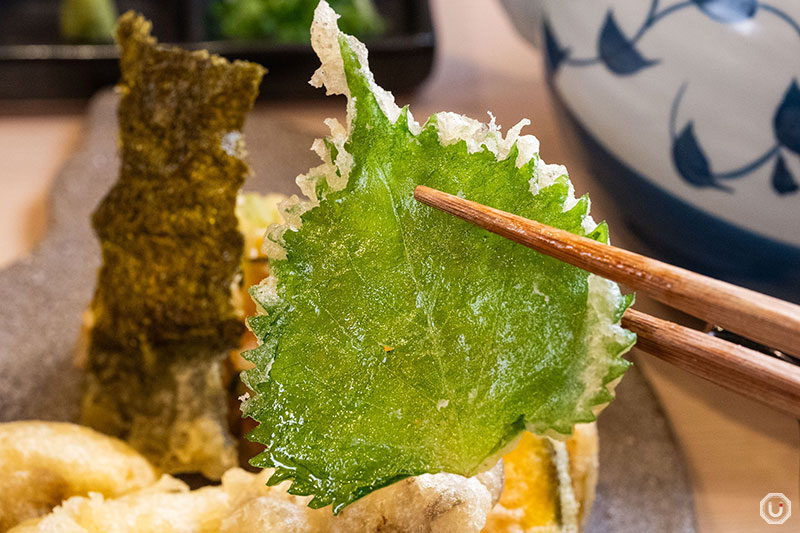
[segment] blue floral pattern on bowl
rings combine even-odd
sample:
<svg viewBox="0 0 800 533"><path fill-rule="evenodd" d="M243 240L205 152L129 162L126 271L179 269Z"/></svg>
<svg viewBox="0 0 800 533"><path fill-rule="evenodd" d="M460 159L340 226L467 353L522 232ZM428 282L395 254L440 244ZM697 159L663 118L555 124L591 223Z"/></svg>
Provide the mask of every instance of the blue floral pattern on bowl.
<svg viewBox="0 0 800 533"><path fill-rule="evenodd" d="M619 76L632 75L641 70L659 64L659 59L647 59L636 48L637 42L660 21L685 8L695 8L720 23L737 23L752 18L758 9L772 13L790 25L800 37L800 25L782 10L768 3L755 0L687 0L659 9L659 0L652 0L649 12L645 20L633 36L627 37L617 24L612 10L608 10L598 38L597 53L595 57L572 57L570 49L562 46L546 18L543 25L548 71L548 76L553 76L561 66L582 67L602 63L610 71ZM698 187L714 187L731 193L730 188L723 185L725 180L742 178L774 159L771 185L778 194L796 193L800 187L788 167L781 153L782 146L800 155L800 90L794 79L774 115L773 124L777 143L763 154L737 169L715 173L694 132L694 125L691 120L677 133L676 128L676 117L681 98L687 88L688 82L680 88L674 100L670 123L673 162L680 175L689 183Z"/></svg>
<svg viewBox="0 0 800 533"><path fill-rule="evenodd" d="M619 202L625 220L662 258L686 267L800 302L800 41L800 0L500 0L522 35L542 48L547 78L567 132L577 133L581 149L593 158L594 173Z"/></svg>

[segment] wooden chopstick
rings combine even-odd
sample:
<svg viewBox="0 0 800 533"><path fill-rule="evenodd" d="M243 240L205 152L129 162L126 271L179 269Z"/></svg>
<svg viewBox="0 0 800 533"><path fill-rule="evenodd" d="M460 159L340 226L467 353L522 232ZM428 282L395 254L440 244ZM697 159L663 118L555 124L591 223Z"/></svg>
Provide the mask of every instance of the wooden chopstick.
<svg viewBox="0 0 800 533"><path fill-rule="evenodd" d="M418 186L413 194L417 200L540 252L640 291L664 303L749 338L789 353L800 353L800 306L771 297L577 235L423 186ZM627 309L622 324L638 335L637 347L707 380L772 406L800 418L800 367L716 337L633 310Z"/></svg>
<svg viewBox="0 0 800 533"><path fill-rule="evenodd" d="M771 406L800 419L800 367L723 339L640 312L629 308L622 318L622 325L637 334L637 347L674 365L711 382Z"/></svg>
<svg viewBox="0 0 800 533"><path fill-rule="evenodd" d="M417 186L413 196L422 203L446 212L485 229L538 251L646 294L663 303L763 344L791 354L800 354L800 306L628 251L608 245L474 202L423 186Z"/></svg>

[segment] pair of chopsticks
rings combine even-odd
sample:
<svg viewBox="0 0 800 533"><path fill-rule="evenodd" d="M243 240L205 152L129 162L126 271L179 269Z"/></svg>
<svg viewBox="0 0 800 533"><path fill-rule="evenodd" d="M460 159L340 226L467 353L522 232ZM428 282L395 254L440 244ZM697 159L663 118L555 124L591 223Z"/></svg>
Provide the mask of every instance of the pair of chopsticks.
<svg viewBox="0 0 800 533"><path fill-rule="evenodd" d="M413 194L417 201L445 212L532 249L641 292L660 302L755 341L790 354L800 354L800 306L605 244L424 186L417 186ZM800 367L752 349L629 308L623 316L622 325L637 334L639 348L700 377L734 391L772 406L796 417L800 417Z"/></svg>

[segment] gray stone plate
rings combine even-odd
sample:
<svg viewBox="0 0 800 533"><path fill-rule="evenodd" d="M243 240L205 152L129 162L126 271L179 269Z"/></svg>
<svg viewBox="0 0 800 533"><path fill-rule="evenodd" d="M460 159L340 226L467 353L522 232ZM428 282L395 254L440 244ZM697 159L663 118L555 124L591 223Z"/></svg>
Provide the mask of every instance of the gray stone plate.
<svg viewBox="0 0 800 533"><path fill-rule="evenodd" d="M100 251L89 225L89 215L117 176L115 97L109 91L96 97L91 106L84 150L69 162L55 182L50 195L49 228L46 239L28 256L0 273L0 421L27 419L76 420L82 374L73 361L83 311L92 297ZM600 476L597 497L586 530L592 532L636 533L647 532L692 532L696 530L693 497L685 466L671 429L648 384L637 369L632 367L617 389L617 399L600 415ZM318 163L309 148L314 135L271 108L259 108L250 119L246 132L254 175L246 184L246 189L295 193L293 175Z"/></svg>

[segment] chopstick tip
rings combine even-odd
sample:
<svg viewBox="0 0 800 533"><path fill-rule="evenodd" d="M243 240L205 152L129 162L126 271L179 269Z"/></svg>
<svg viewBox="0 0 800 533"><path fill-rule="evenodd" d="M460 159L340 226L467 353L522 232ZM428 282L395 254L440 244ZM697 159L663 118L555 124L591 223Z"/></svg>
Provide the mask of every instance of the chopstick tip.
<svg viewBox="0 0 800 533"><path fill-rule="evenodd" d="M424 185L417 185L414 190L413 196L415 200L425 205L436 208L441 209L452 199L450 194L441 191Z"/></svg>

